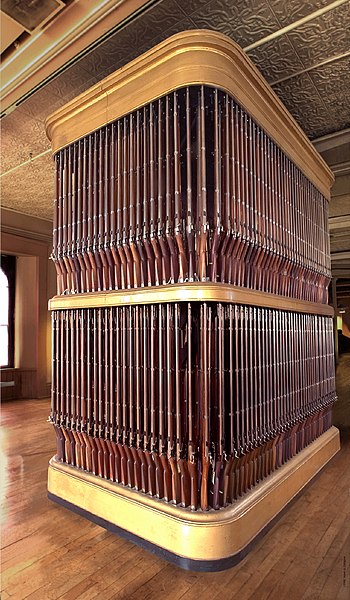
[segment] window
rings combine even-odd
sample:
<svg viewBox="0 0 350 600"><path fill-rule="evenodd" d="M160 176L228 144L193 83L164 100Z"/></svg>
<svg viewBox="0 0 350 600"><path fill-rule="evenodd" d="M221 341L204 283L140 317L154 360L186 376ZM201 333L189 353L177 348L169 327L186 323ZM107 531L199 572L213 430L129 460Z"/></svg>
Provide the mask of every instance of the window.
<svg viewBox="0 0 350 600"><path fill-rule="evenodd" d="M1 255L0 283L0 367L12 367L14 364L14 315L15 293L15 277L16 257Z"/></svg>
<svg viewBox="0 0 350 600"><path fill-rule="evenodd" d="M0 271L0 366L7 366L9 362L9 300L8 279L2 269Z"/></svg>

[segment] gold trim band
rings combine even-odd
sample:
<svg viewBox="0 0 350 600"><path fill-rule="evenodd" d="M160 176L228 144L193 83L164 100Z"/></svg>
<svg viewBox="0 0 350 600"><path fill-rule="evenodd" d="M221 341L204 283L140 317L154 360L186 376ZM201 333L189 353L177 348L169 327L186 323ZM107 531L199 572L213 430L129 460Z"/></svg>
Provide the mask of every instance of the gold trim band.
<svg viewBox="0 0 350 600"><path fill-rule="evenodd" d="M178 556L193 560L216 561L235 555L244 549L256 536L321 469L340 450L339 431L334 426L259 484L233 505L218 511L193 512L144 495L136 491L108 481L78 469L51 459L48 474L48 489L51 494L154 544Z"/></svg>
<svg viewBox="0 0 350 600"><path fill-rule="evenodd" d="M334 175L271 88L241 48L229 38L216 32L207 30L195 30L176 34L109 76L54 113L46 122L47 135L52 142L53 153L82 137L160 97L182 87L201 84L216 87L229 93L256 121L326 198L330 199L330 188L334 180Z"/></svg>
<svg viewBox="0 0 350 600"><path fill-rule="evenodd" d="M154 304L174 302L219 302L252 306L327 316L333 316L334 312L333 308L327 305L293 299L276 295L220 283L203 283L188 283L124 290L65 295L56 296L49 300L49 310L56 310L109 307L116 306L125 306L139 304Z"/></svg>

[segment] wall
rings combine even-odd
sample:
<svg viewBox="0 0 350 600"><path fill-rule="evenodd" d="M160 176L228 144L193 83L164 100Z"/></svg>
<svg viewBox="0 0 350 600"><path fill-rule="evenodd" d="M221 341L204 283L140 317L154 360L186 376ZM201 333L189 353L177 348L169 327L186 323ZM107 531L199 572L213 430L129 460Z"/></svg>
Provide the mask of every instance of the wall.
<svg viewBox="0 0 350 600"><path fill-rule="evenodd" d="M48 396L51 382L51 329L50 316L47 309L48 299L54 295L56 290L55 271L52 263L49 259L51 248L52 222L19 213L6 209L1 209L2 233L1 252L17 256L16 273L15 339L15 369L1 369L1 381L15 381L15 386L3 388L3 398L36 398Z"/></svg>

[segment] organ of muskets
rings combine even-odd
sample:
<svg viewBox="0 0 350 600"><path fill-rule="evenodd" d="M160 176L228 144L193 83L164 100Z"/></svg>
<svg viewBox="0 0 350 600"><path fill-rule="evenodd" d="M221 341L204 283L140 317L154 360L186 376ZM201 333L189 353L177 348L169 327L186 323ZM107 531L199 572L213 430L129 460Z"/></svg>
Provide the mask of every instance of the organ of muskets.
<svg viewBox="0 0 350 600"><path fill-rule="evenodd" d="M334 377L332 308L327 305L327 289L331 277L328 226L328 199L333 175L237 44L212 31L179 33L109 77L53 115L46 123L55 159L55 190L52 258L57 272L57 295L49 302L52 313L52 402L50 420L56 433L57 451L49 467L49 496L113 530L125 529L134 539L151 545L164 556L187 568L220 569L237 560L254 537L339 449L339 436L332 424L332 407L336 398Z"/></svg>

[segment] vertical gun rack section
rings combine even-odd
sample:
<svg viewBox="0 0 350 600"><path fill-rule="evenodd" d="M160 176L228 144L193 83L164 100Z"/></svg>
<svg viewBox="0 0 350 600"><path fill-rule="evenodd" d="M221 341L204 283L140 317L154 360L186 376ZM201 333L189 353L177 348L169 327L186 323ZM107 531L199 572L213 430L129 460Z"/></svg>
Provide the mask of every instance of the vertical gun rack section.
<svg viewBox="0 0 350 600"><path fill-rule="evenodd" d="M55 165L53 259L57 274L57 295L51 300L53 357L51 421L57 437L57 451L49 467L49 497L113 529L123 528L142 544L152 544L161 554L186 568L221 569L238 560L255 537L339 449L339 436L331 421L335 394L331 307L327 306L330 269L328 202L332 174L258 72L235 43L215 32L197 31L174 36L56 112L46 124L53 145ZM171 90L166 74L173 73Z"/></svg>

